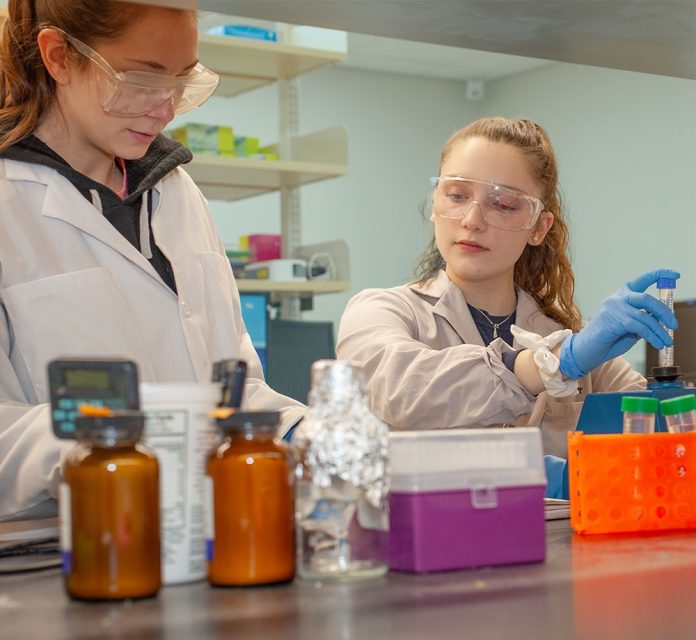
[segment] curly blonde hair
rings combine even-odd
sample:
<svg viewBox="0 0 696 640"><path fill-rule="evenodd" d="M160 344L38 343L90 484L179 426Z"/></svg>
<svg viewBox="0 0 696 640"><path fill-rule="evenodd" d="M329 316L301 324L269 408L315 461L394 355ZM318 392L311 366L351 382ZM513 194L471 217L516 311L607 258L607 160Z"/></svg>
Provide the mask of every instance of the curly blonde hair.
<svg viewBox="0 0 696 640"><path fill-rule="evenodd" d="M545 209L554 215L554 223L541 244L537 246L527 245L514 268L514 283L532 296L544 314L566 328L578 331L582 328L581 314L574 301L574 277L569 257L568 228L562 212L561 199L558 189L558 172L556 158L547 133L541 126L530 120L486 116L455 132L446 143L440 156L440 167L445 162L455 145L470 138L484 138L490 141L508 144L519 150L528 158L533 175L543 188L541 199L545 205ZM436 276L445 264L433 236L416 269L416 282L423 282Z"/></svg>

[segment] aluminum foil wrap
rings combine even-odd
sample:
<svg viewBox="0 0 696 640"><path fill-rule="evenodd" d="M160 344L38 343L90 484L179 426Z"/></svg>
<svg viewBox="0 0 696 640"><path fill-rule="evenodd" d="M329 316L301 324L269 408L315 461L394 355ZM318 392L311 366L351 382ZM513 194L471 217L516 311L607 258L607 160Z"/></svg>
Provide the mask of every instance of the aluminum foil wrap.
<svg viewBox="0 0 696 640"><path fill-rule="evenodd" d="M315 485L326 488L332 485L332 477L337 477L364 491L366 500L375 507L382 508L389 488L388 455L389 443L387 426L370 411L362 382L362 376L359 365L348 361L332 360L319 360L312 365L312 386L309 396L309 409L293 435L293 442Z"/></svg>

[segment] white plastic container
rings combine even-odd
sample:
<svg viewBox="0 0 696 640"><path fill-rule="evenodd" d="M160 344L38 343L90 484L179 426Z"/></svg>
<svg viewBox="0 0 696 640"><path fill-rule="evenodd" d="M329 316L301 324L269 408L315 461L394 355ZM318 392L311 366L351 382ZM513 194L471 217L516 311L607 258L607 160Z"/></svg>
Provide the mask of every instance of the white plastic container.
<svg viewBox="0 0 696 640"><path fill-rule="evenodd" d="M162 578L165 585L205 579L207 574L206 544L204 522L205 494L204 487L205 465L208 453L218 441L218 432L208 414L221 399L221 385L212 383L140 383L141 406L146 418L143 442L157 454L160 465L160 500L161 506Z"/></svg>
<svg viewBox="0 0 696 640"><path fill-rule="evenodd" d="M518 428L461 429L409 432L391 432L390 437L391 488L389 501L390 521L390 569L415 572L442 571L484 566L542 561L545 556L545 531L544 498L546 481L540 432L537 427Z"/></svg>

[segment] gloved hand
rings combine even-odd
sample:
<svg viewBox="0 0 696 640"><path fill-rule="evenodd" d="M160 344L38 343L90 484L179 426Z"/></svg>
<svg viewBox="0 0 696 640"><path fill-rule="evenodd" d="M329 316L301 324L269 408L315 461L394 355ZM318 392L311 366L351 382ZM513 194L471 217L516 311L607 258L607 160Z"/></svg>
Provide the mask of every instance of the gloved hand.
<svg viewBox="0 0 696 640"><path fill-rule="evenodd" d="M623 286L621 290L608 298L603 302L598 311L581 331L566 338L561 347L560 356L560 369L563 374L572 379L579 379L601 364L628 351L642 337L657 349L672 345L672 341L663 325L675 330L678 325L676 318L666 305L643 292L660 278L679 279L680 273L667 269L659 269L639 276Z"/></svg>
<svg viewBox="0 0 696 640"><path fill-rule="evenodd" d="M546 498L569 499L567 460L553 455L544 455L545 470L547 481L545 496Z"/></svg>

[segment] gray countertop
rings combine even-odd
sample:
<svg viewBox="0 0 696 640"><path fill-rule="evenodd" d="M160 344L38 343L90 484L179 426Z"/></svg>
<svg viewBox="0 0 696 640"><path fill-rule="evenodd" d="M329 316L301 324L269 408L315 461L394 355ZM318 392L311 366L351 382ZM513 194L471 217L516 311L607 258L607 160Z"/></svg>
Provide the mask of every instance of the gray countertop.
<svg viewBox="0 0 696 640"><path fill-rule="evenodd" d="M568 519L547 522L547 558L545 563L419 575L392 572L380 580L345 584L321 584L301 581L274 587L215 589L204 583L165 587L156 598L118 603L84 603L71 601L65 593L59 571L54 569L0 577L0 637L6 639L46 638L51 640L93 638L218 638L271 640L277 638L349 639L392 638L524 639L599 638L696 638L696 532L581 537L572 533Z"/></svg>

